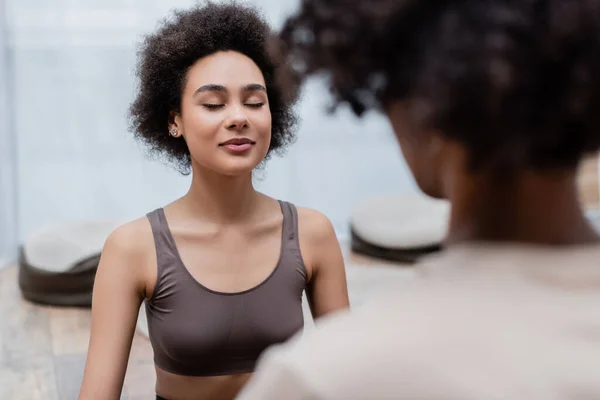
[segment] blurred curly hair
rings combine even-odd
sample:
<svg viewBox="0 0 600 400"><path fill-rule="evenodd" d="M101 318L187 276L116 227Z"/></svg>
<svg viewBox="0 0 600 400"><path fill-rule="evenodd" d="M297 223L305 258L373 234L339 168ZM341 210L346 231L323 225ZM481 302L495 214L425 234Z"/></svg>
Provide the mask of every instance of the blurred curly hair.
<svg viewBox="0 0 600 400"><path fill-rule="evenodd" d="M436 129L465 146L471 155L473 168L506 166L537 169L574 167L586 153L598 151L600 147L600 0L303 0L300 11L286 21L273 52L294 67L293 74L283 73L280 79L292 90L309 75L324 73L330 78L330 88L337 104L347 102L358 116L369 109L384 110L391 102L400 101L419 108L419 120L425 128Z"/></svg>

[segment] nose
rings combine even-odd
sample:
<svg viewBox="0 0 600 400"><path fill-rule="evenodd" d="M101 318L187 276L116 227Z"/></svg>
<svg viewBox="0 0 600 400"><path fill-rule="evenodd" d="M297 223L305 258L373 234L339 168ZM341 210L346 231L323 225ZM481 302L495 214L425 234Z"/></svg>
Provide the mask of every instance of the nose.
<svg viewBox="0 0 600 400"><path fill-rule="evenodd" d="M233 108L232 107L232 111L229 117L227 118L226 125L228 129L237 130L242 130L248 127L248 121L245 113L242 107L237 106Z"/></svg>

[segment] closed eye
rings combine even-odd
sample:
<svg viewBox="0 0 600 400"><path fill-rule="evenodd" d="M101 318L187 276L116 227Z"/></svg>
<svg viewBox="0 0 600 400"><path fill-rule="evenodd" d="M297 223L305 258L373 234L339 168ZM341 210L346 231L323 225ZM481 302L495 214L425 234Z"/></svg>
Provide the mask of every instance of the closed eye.
<svg viewBox="0 0 600 400"><path fill-rule="evenodd" d="M204 107L210 109L216 109L224 107L224 104L214 104L206 103L208 104L203 104Z"/></svg>
<svg viewBox="0 0 600 400"><path fill-rule="evenodd" d="M265 103L246 103L245 105L252 108L258 108L262 107Z"/></svg>

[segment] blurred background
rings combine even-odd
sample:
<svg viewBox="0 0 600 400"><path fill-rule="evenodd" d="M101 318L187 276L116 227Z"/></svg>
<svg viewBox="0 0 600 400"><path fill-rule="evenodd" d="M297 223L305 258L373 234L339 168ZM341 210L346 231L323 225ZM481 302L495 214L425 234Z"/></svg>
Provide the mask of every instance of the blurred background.
<svg viewBox="0 0 600 400"><path fill-rule="evenodd" d="M2 192L0 199L0 259L14 258L18 243L33 230L43 226L88 219L133 219L184 194L188 187L190 177L183 177L170 167L146 157L144 148L134 141L128 129L127 112L136 84L133 73L136 61L136 50L143 34L152 31L169 10L194 4L193 0L0 0L0 135L1 151L0 164ZM299 109L301 123L297 141L284 158L273 158L264 170L257 173L257 186L267 194L321 210L330 217L342 240L347 237L348 216L354 204L363 198L377 194L415 192L415 186L401 158L388 123L376 114L359 121L345 108L334 116L327 116L323 107L330 100L321 81L308 84ZM285 16L297 6L297 0L258 0L252 2L260 7L277 30Z"/></svg>

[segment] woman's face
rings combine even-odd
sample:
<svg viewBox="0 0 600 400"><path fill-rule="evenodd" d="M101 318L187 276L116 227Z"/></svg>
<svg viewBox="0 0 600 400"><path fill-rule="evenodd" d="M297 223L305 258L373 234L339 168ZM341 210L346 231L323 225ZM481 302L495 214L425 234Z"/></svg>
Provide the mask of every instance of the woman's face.
<svg viewBox="0 0 600 400"><path fill-rule="evenodd" d="M271 117L263 74L256 64L248 57L240 53L232 51L221 51L200 59L190 67L182 94L181 112L173 115L170 121L169 131L175 129L184 137L190 152L193 166L206 168L223 175L234 176L249 173L263 161L270 147L271 135Z"/></svg>

